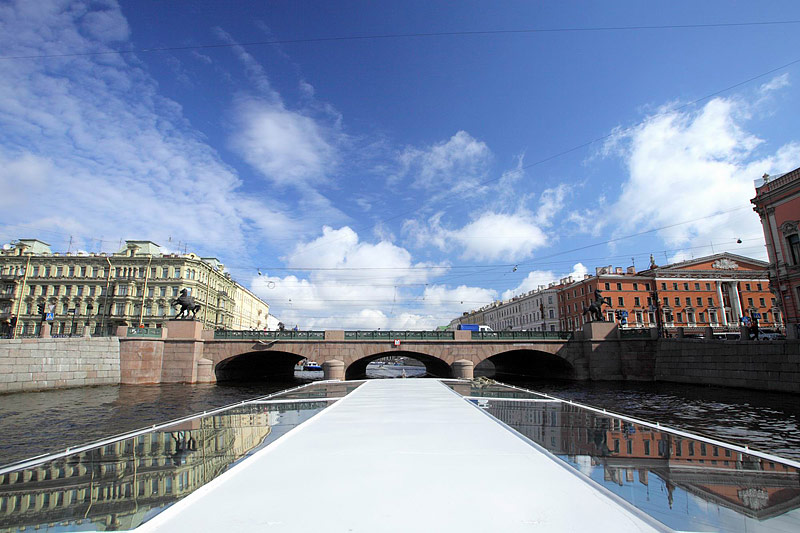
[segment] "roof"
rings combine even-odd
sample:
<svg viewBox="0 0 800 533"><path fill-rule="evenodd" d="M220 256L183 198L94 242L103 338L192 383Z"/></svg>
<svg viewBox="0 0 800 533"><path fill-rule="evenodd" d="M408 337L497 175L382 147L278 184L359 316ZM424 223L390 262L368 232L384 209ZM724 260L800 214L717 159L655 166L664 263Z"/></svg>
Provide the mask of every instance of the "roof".
<svg viewBox="0 0 800 533"><path fill-rule="evenodd" d="M136 249L136 255L148 255L159 256L163 254L159 245L151 241L131 240L126 240L126 245L115 255L126 254L128 250L135 247Z"/></svg>

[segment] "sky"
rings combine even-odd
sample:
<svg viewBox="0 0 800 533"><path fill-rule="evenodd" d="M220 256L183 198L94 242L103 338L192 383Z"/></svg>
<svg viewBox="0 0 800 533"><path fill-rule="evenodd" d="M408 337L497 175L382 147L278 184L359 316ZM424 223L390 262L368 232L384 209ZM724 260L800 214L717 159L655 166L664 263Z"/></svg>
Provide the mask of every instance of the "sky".
<svg viewBox="0 0 800 533"><path fill-rule="evenodd" d="M152 0L111 1L1 0L0 5L0 241L38 237L57 251L117 252L126 239L154 241L167 251L218 257L234 278L269 303L273 316L300 329L430 329L496 300L510 298L569 275L580 277L604 265L648 267L651 254L658 265L726 251L766 260L763 232L750 203L756 179L799 168L800 54L794 45L800 24L800 4L794 1L761 3L725 1L613 2L367 2Z"/></svg>

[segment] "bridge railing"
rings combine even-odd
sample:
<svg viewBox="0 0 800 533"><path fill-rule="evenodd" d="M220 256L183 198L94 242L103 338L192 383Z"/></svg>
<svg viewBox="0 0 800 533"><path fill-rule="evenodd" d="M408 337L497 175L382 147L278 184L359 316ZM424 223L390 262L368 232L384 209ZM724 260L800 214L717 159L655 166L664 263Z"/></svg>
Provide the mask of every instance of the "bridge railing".
<svg viewBox="0 0 800 533"><path fill-rule="evenodd" d="M569 340L573 338L573 331L478 331L472 331L472 340Z"/></svg>
<svg viewBox="0 0 800 533"><path fill-rule="evenodd" d="M631 329L619 329L620 337L623 338L633 339L640 338L647 339L651 338L650 328L633 328Z"/></svg>
<svg viewBox="0 0 800 533"><path fill-rule="evenodd" d="M145 337L162 338L162 328L146 328L128 327L127 332L127 337Z"/></svg>
<svg viewBox="0 0 800 533"><path fill-rule="evenodd" d="M214 334L214 339L228 339L232 340L243 339L243 340L252 339L283 340L324 340L324 331L295 331L291 330L285 331L263 331L241 330L217 330Z"/></svg>
<svg viewBox="0 0 800 533"><path fill-rule="evenodd" d="M454 340L454 331L390 331L345 331L345 340L392 340L396 339L405 340Z"/></svg>
<svg viewBox="0 0 800 533"><path fill-rule="evenodd" d="M344 332L344 340L382 340L389 341L397 339L404 340L454 340L456 334L452 331L395 331L391 330L383 331L369 331L353 330ZM324 331L283 331L219 330L214 333L214 339L244 340L251 339L282 340L325 340ZM485 332L471 332L471 339L476 340L494 341L501 340L569 340L573 338L573 331L511 331Z"/></svg>

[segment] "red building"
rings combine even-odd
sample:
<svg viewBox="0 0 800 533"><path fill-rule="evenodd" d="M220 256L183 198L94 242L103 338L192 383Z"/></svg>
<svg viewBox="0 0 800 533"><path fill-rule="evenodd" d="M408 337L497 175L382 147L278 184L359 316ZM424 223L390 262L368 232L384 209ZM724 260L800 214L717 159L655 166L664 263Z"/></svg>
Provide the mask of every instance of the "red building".
<svg viewBox="0 0 800 533"><path fill-rule="evenodd" d="M755 205L754 210L760 215L769 257L769 281L786 318L788 338L800 338L800 260L800 167L787 173L775 176L764 175L762 179L756 181L756 196L750 201Z"/></svg>
<svg viewBox="0 0 800 533"><path fill-rule="evenodd" d="M578 330L589 319L581 312L594 298L593 292L598 286L604 297L610 298L612 306L603 308L607 319L625 323L624 327L637 328L664 327L668 333L673 333L680 327L699 333L709 325L717 331L738 331L743 321L757 319L761 327L781 329L784 320L783 314L769 288L767 263L735 254L721 253L660 267L654 264L649 269L637 273L633 267L623 268L601 267L596 269L596 274L565 285L559 293L559 299L562 328L566 330ZM626 318L622 321L616 311L625 312Z"/></svg>

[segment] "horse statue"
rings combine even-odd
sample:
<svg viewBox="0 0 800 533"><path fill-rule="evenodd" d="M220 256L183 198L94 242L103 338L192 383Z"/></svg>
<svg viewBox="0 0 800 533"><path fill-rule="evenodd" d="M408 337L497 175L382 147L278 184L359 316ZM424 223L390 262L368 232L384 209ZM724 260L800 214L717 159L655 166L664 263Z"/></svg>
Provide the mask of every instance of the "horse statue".
<svg viewBox="0 0 800 533"><path fill-rule="evenodd" d="M186 289L182 289L179 297L171 302L172 307L180 306L180 310L175 320L182 319L189 319L189 313L192 313L191 319L195 321L197 312L200 310L200 304L195 304L193 297L189 295Z"/></svg>
<svg viewBox="0 0 800 533"><path fill-rule="evenodd" d="M589 306L590 307L583 306L583 313L585 316L588 312L591 316L591 320L600 322L604 321L602 310L602 306L605 304L611 307L612 303L610 297L603 297L599 287L594 291L595 299Z"/></svg>

